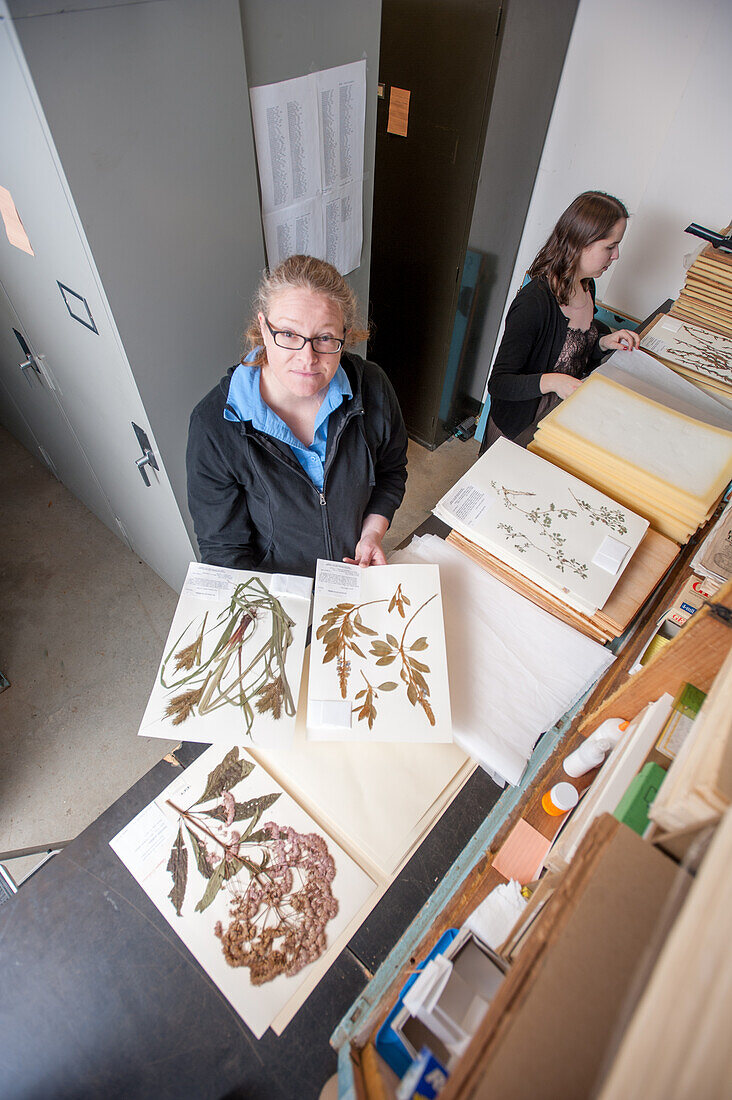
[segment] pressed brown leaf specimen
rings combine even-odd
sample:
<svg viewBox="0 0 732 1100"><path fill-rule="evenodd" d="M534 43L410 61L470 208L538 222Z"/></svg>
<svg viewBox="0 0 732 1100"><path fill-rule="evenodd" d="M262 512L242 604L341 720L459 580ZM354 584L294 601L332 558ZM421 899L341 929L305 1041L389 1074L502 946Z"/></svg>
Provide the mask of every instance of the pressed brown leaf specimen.
<svg viewBox="0 0 732 1100"><path fill-rule="evenodd" d="M365 602L359 605L343 602L326 611L316 632L316 639L322 639L324 647L323 664L336 660L336 669L342 699L347 697L348 683L351 667L348 657L349 653L353 653L365 660L365 655L355 640L357 635L361 635L375 637L377 632L364 624L359 611L364 607L387 602L383 599Z"/></svg>
<svg viewBox="0 0 732 1100"><path fill-rule="evenodd" d="M370 683L361 670L361 676L367 687L358 692L355 697L357 705L352 708L352 713L358 713L358 721L367 720L369 729L372 729L377 715L375 704L379 691L393 691L399 686L394 682L385 682L375 687Z"/></svg>
<svg viewBox="0 0 732 1100"><path fill-rule="evenodd" d="M180 917L186 889L187 879L188 854L184 840L182 826L180 824L177 836L172 848L166 870L173 875L173 885L168 896L176 910L176 914Z"/></svg>
<svg viewBox="0 0 732 1100"><path fill-rule="evenodd" d="M203 715L230 704L241 710L247 734L251 736L256 711L261 714L270 711L276 720L284 713L293 717L296 709L285 668L286 656L293 639L292 628L295 624L276 597L272 596L259 577L253 577L235 588L228 608L223 610L212 625L207 627L208 612L191 643L180 648L181 642L196 624L190 623L163 662L160 675L162 686L171 691L186 688L168 702L165 714L177 725L193 715ZM203 658L204 640L210 648L207 657Z"/></svg>
<svg viewBox="0 0 732 1100"><path fill-rule="evenodd" d="M402 618L406 618L405 606L410 606L410 601L407 596L403 594L401 584L399 584L389 604L388 611L389 613L396 608L399 614Z"/></svg>
<svg viewBox="0 0 732 1100"><path fill-rule="evenodd" d="M370 654L376 657L376 666L390 665L399 658L401 662L400 677L405 686L408 699L412 706L419 706L424 712L430 724L434 727L436 720L429 701L429 686L424 674L431 672L429 666L412 655L416 652L422 652L428 648L427 636L418 637L410 646L406 645L407 632L419 613L436 597L436 593L420 605L405 624L400 641L393 634L386 634L384 639L374 639L371 644ZM399 587L390 604L390 611L394 607L409 606L410 602Z"/></svg>

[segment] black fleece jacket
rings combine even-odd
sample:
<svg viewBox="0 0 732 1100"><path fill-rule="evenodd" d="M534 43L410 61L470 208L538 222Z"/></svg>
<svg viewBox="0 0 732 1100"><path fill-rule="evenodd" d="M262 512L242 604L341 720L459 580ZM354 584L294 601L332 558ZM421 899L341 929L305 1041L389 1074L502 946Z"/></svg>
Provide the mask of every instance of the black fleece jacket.
<svg viewBox="0 0 732 1100"><path fill-rule="evenodd" d="M375 513L391 520L403 497L406 480L407 436L398 402L390 382L379 367L350 352L340 358L354 392L329 417L323 493L311 482L287 445L255 429L250 421L228 421L222 416L234 367L196 407L191 416L187 452L188 500L203 561L212 565L314 576L317 558L339 560L354 553L365 515Z"/></svg>
<svg viewBox="0 0 732 1100"><path fill-rule="evenodd" d="M568 322L545 278L541 277L532 280L520 290L507 313L503 338L489 379L488 388L491 399L490 415L497 427L509 438L513 439L532 424L537 415L541 394L539 383L542 374L553 372L566 338ZM597 366L605 353L599 348L599 339L592 352L585 377ZM600 337L610 331L602 322L595 321ZM591 279L589 287L594 304L596 287Z"/></svg>

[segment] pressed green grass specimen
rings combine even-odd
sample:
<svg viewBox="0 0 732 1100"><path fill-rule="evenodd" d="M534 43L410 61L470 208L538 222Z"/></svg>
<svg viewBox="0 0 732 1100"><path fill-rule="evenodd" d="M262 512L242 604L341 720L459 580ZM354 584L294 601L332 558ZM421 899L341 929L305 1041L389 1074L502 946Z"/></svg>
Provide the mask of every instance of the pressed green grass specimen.
<svg viewBox="0 0 732 1100"><path fill-rule="evenodd" d="M296 709L285 669L286 656L293 639L292 630L294 622L257 576L235 587L230 603L208 627L208 612L198 626L196 619L188 625L163 661L160 674L161 685L172 694L164 714L176 726L194 715L202 716L227 705L240 708L248 737L256 719L255 710L261 714L269 711L276 720L284 713L293 717ZM192 630L196 632L193 641L182 645Z"/></svg>

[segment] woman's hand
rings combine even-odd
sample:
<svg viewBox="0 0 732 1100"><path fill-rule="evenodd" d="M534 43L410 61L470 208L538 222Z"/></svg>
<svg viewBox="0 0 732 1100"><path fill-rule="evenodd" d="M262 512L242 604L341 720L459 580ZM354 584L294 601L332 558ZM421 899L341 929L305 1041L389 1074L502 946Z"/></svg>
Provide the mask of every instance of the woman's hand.
<svg viewBox="0 0 732 1100"><path fill-rule="evenodd" d="M539 384L540 390L543 394L556 393L562 400L570 396L581 384L582 380L571 375L559 372L549 372L541 376Z"/></svg>
<svg viewBox="0 0 732 1100"><path fill-rule="evenodd" d="M383 516L372 514L364 518L360 539L356 547L354 558L343 557L344 563L360 565L364 569L370 565L386 565L386 559L381 542L390 522Z"/></svg>
<svg viewBox="0 0 732 1100"><path fill-rule="evenodd" d="M626 329L621 329L603 336L599 339L598 344L602 351L617 350L633 350L638 348L640 344L640 339L637 333Z"/></svg>

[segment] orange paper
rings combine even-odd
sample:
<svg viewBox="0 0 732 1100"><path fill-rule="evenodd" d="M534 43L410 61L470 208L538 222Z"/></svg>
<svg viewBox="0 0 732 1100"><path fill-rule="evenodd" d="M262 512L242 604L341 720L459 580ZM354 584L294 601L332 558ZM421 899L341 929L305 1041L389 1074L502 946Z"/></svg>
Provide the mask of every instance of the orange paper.
<svg viewBox="0 0 732 1100"><path fill-rule="evenodd" d="M516 879L522 886L535 880L552 843L524 820L520 819L509 835L492 863L497 872L507 879Z"/></svg>
<svg viewBox="0 0 732 1100"><path fill-rule="evenodd" d="M390 93L389 109L387 125L387 132L403 137L407 137L408 126L410 95L410 91L398 88L392 87Z"/></svg>
<svg viewBox="0 0 732 1100"><path fill-rule="evenodd" d="M8 190L0 185L0 215L3 221L8 239L13 246L33 256L34 254L11 194Z"/></svg>

